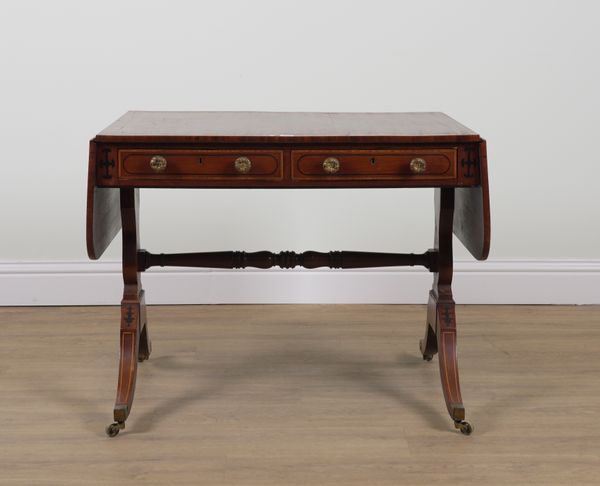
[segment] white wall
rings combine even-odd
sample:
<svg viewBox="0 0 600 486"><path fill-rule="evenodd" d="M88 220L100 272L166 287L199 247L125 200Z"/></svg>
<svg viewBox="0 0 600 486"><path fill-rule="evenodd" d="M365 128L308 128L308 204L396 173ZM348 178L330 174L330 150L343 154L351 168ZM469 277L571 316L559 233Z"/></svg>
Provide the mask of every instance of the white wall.
<svg viewBox="0 0 600 486"><path fill-rule="evenodd" d="M599 2L588 1L362 1L106 1L3 1L0 8L0 261L85 261L85 187L88 140L128 109L180 110L444 111L488 139L492 204L492 259L599 259L600 253L599 197L600 57ZM150 250L165 251L236 249L365 249L387 251L421 251L432 243L432 190L240 191L174 191L146 190L142 192L142 245ZM106 257L110 260L119 258L119 242L115 240ZM184 217L196 222L182 231Z"/></svg>

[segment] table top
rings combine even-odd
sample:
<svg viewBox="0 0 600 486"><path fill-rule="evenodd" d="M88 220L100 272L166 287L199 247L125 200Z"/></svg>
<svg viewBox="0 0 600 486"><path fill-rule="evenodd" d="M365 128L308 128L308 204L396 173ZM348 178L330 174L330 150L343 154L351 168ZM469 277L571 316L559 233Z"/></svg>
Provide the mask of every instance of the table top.
<svg viewBox="0 0 600 486"><path fill-rule="evenodd" d="M99 142L300 142L308 141L339 142L391 142L406 143L423 142L427 143L446 142L476 142L481 140L478 134L441 112L387 113L340 113L217 111L129 111L98 134L95 140Z"/></svg>
<svg viewBox="0 0 600 486"><path fill-rule="evenodd" d="M484 260L489 249L489 203L485 141L476 133L443 113L336 113L266 112L130 111L101 132L90 143L88 182L87 240L89 257L98 259L121 228L120 196L126 191L149 187L178 188L352 188L430 187L455 189L454 232L476 258Z"/></svg>

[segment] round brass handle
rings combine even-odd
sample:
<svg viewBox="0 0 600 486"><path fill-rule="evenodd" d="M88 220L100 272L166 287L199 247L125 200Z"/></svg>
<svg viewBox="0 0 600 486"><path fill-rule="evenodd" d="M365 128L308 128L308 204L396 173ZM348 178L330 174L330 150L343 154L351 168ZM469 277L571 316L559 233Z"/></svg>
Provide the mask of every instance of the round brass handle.
<svg viewBox="0 0 600 486"><path fill-rule="evenodd" d="M162 172L166 169L167 165L167 161L164 157L159 155L156 155L151 158L150 163L150 167L156 172Z"/></svg>
<svg viewBox="0 0 600 486"><path fill-rule="evenodd" d="M242 156L243 157L238 157L234 162L234 166L236 171L243 174L247 173L251 170L252 164L250 159Z"/></svg>
<svg viewBox="0 0 600 486"><path fill-rule="evenodd" d="M338 159L334 157L329 157L324 160L322 165L325 172L329 174L333 174L339 171L340 167L340 163Z"/></svg>
<svg viewBox="0 0 600 486"><path fill-rule="evenodd" d="M418 174L423 173L426 171L426 162L424 159L420 158L415 158L410 161L410 162L409 166L412 173Z"/></svg>

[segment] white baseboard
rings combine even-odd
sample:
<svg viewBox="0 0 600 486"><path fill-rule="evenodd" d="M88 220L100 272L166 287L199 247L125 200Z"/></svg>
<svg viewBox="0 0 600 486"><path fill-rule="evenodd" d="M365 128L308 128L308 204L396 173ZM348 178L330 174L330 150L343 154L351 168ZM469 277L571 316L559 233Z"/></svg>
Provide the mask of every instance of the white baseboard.
<svg viewBox="0 0 600 486"><path fill-rule="evenodd" d="M431 283L431 275L423 269L409 267L354 270L278 270L207 270L175 268L150 270L143 275L147 303L154 304L289 303L343 303L404 304L425 303ZM453 288L456 302L460 304L600 304L600 260L497 260L488 262L456 261ZM91 262L0 262L0 306L57 305L114 305L119 303L122 290L119 262Z"/></svg>

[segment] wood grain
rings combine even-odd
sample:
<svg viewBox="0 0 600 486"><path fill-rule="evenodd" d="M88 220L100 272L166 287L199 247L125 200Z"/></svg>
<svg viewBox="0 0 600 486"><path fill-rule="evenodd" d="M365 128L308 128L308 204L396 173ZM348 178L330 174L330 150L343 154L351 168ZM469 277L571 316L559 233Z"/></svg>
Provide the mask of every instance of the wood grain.
<svg viewBox="0 0 600 486"><path fill-rule="evenodd" d="M117 154L116 169L96 163L96 185L104 187L212 187L216 188L361 187L449 187L478 185L478 171L465 174L457 168L456 153L466 146L476 149L481 140L479 135L442 113L320 113L218 112L129 112L97 135L94 140L102 150ZM233 161L239 155L254 159L252 170L246 174L237 174L233 168ZM340 158L342 164L338 173L328 176L322 169L323 160L329 156ZM155 174L148 164L154 154L169 159L166 170ZM427 168L423 174L413 174L409 168L410 160L419 156L427 160ZM211 157L208 153L229 152L229 157Z"/></svg>
<svg viewBox="0 0 600 486"><path fill-rule="evenodd" d="M169 254L154 254L141 249L138 253L138 270L144 271L153 266L171 266L192 267L225 268L229 269L250 267L267 269L276 266L283 268L294 268L298 266L311 269L323 267L351 269L352 268L366 268L421 265L434 272L437 267L437 252L431 250L421 254L381 253L371 252L341 251L323 252L309 251L298 253L291 251L283 251L276 253L268 251L251 252L235 251L209 252Z"/></svg>
<svg viewBox="0 0 600 486"><path fill-rule="evenodd" d="M121 220L119 202L119 189L115 188L98 187L96 180L96 168L97 152L96 143L90 141L88 171L87 203L86 218L86 242L88 255L90 259L99 259L109 245L121 229Z"/></svg>
<svg viewBox="0 0 600 486"><path fill-rule="evenodd" d="M129 111L97 135L96 141L107 142L157 142L164 141L184 143L227 142L300 142L308 140L312 143L319 141L327 142L356 141L393 141L399 143L410 143L417 139L421 142L476 142L480 140L479 135L445 114L437 112L423 113L317 113L295 112L243 112Z"/></svg>
<svg viewBox="0 0 600 486"><path fill-rule="evenodd" d="M408 181L416 179L426 181L431 184L438 180L456 180L456 149L426 149L413 147L408 149L400 150L309 150L298 151L294 149L291 153L292 171L292 179L298 179L319 180L324 178L331 179L352 179L366 181L381 179L386 179ZM331 175L325 172L323 168L323 161L331 156L339 161L339 171ZM415 158L421 158L426 161L426 170L422 173L413 173L410 168L410 161Z"/></svg>
<svg viewBox="0 0 600 486"><path fill-rule="evenodd" d="M600 307L520 306L457 306L462 390L476 432L468 438L449 427L436 362L423 362L414 341L422 328L424 306L297 306L149 306L155 342L152 358L139 367L136 409L124 431L115 439L106 438L103 428L110 419L117 366L120 307L0 308L0 484L9 485L41 484L46 485L361 485L595 485L600 474L600 423L596 418L600 394L596 378L600 363Z"/></svg>
<svg viewBox="0 0 600 486"><path fill-rule="evenodd" d="M479 145L479 175L480 184L472 187L456 187L455 192L455 206L453 232L473 256L479 260L486 260L489 254L491 238L491 224L489 190L486 145L485 141Z"/></svg>
<svg viewBox="0 0 600 486"><path fill-rule="evenodd" d="M120 179L144 176L152 178L159 176L163 179L200 178L204 176L227 178L245 176L243 177L253 179L259 176L268 176L277 180L282 178L282 159L283 155L281 151L265 151L249 150L243 151L211 150L177 150L167 149L147 150L119 150L119 159ZM150 167L150 160L155 155L163 156L168 163L163 172L158 173ZM248 157L251 161L251 168L248 173L242 174L236 171L235 161L238 157Z"/></svg>
<svg viewBox="0 0 600 486"><path fill-rule="evenodd" d="M151 346L149 342L140 343L143 326L147 327L144 293L141 283L141 276L138 268L139 232L139 189L121 189L120 199L123 233L122 271L124 284L124 290L121 305L120 328L120 354L117 390L113 416L115 422L124 423L131 411L136 387L138 362L148 357ZM146 352L140 355L140 347ZM148 339L148 332L143 339Z"/></svg>

